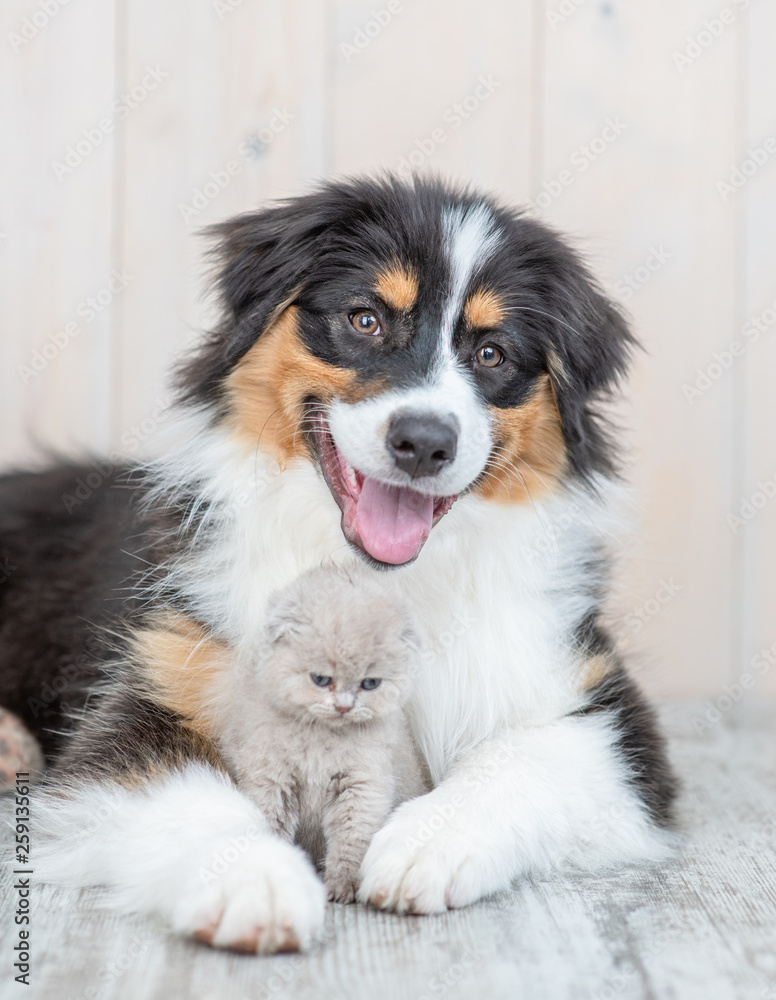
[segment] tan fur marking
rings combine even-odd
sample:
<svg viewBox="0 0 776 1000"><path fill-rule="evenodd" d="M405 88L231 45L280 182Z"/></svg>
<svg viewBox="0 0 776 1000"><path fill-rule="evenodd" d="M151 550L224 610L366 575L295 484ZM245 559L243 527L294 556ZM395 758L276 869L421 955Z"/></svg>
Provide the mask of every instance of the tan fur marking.
<svg viewBox="0 0 776 1000"><path fill-rule="evenodd" d="M418 291L418 279L414 274L401 265L396 265L379 273L376 279L374 289L388 306L398 311L406 312L411 310L416 302Z"/></svg>
<svg viewBox="0 0 776 1000"><path fill-rule="evenodd" d="M544 374L540 379L534 392L527 402L518 408L505 409L488 406L493 421L496 444L483 480L476 490L479 495L491 501L503 503L528 503L556 490L565 471L567 459L559 414L548 374Z"/></svg>
<svg viewBox="0 0 776 1000"><path fill-rule="evenodd" d="M132 647L133 655L150 697L158 703L183 717L188 728L209 742L214 736L214 729L210 714L210 708L215 689L230 664L229 649L223 644L213 639L205 629L182 614L170 612L156 617L152 624L137 632L133 638Z"/></svg>
<svg viewBox="0 0 776 1000"><path fill-rule="evenodd" d="M480 329L489 329L497 326L502 323L507 313L500 297L495 291L488 289L480 289L469 296L464 305L464 316L467 323L472 327Z"/></svg>
<svg viewBox="0 0 776 1000"><path fill-rule="evenodd" d="M231 423L237 433L252 448L258 446L284 463L306 455L304 436L300 431L305 398L312 396L324 402L337 398L353 403L374 391L376 385L358 385L355 371L334 366L317 358L308 351L298 336L298 308L292 305L273 323L244 356L227 379L227 389L230 399Z"/></svg>
<svg viewBox="0 0 776 1000"><path fill-rule="evenodd" d="M588 691L593 689L606 679L614 671L615 665L610 657L603 654L599 654L587 660L583 665L583 669L581 681L582 690Z"/></svg>
<svg viewBox="0 0 776 1000"><path fill-rule="evenodd" d="M549 351L547 358L550 373L555 382L569 383L569 377L562 360L555 351Z"/></svg>

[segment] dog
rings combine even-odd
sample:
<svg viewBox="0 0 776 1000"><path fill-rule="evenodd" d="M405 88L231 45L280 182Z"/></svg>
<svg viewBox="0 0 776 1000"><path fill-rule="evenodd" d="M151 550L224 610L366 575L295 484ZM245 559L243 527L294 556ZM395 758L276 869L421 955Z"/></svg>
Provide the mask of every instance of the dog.
<svg viewBox="0 0 776 1000"><path fill-rule="evenodd" d="M672 851L675 784L653 713L628 675L602 620L619 486L617 451L599 405L617 389L636 344L622 316L566 242L539 222L480 194L431 179L386 177L328 183L309 194L222 223L213 230L221 321L178 371L174 438L165 457L144 466L105 469L98 487L75 506L73 486L90 468L62 463L43 471L10 473L0 480L0 556L15 568L0 587L0 702L38 732L52 767L48 791L38 802L41 872L72 885L104 884L123 907L160 914L170 927L219 947L265 953L310 946L321 931L325 902L321 880L300 848L276 838L227 772L220 754L216 708L229 658L210 654L226 648L246 657L261 630L261 611L271 593L314 566L364 564L384 591L410 602L424 628L422 665L407 713L435 787L399 807L373 839L361 869L359 900L386 910L427 914L464 906L510 886L515 879L570 867L587 872L664 860Z"/></svg>

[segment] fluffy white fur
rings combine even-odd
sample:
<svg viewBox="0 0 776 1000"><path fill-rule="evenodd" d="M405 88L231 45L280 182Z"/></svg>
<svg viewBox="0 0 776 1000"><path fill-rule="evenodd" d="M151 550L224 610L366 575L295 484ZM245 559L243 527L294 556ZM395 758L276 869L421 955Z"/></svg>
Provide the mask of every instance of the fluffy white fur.
<svg viewBox="0 0 776 1000"><path fill-rule="evenodd" d="M457 205L445 211L442 221L446 253L450 266L451 284L446 301L440 334L440 357L447 361L454 356L452 340L455 323L463 306L465 294L472 278L489 256L495 252L501 239L491 212L487 206L480 204L465 208Z"/></svg>
<svg viewBox="0 0 776 1000"><path fill-rule="evenodd" d="M592 604L588 560L594 547L608 534L610 521L602 505L573 492L525 506L496 505L463 496L434 530L416 562L391 573L367 570L387 593L402 592L425 629L424 646L410 709L413 728L437 788L401 806L374 840L363 863L360 897L388 909L431 912L462 905L509 885L514 877L568 864L587 870L665 857L670 837L653 826L629 785L610 720L605 716L567 717L580 703L577 658L561 639ZM194 766L143 791L86 789L74 801L49 804L46 822L59 842L47 855L46 874L74 884L107 883L127 907L160 913L175 929L211 937L214 945L235 945L258 933L260 950L271 951L295 941L305 947L321 928L324 888L299 850L267 834L260 812L226 780ZM337 509L323 480L309 463L300 461L281 471L273 461L249 452L195 413L181 426L183 442L165 462L163 475L169 488L193 482L209 505L201 526L198 546L170 567L170 577L198 615L246 655L255 641L268 594L309 568L329 562L346 565L360 559L343 541ZM216 881L204 884L200 871L252 824L261 832ZM86 820L107 805L109 818L90 828Z"/></svg>
<svg viewBox="0 0 776 1000"><path fill-rule="evenodd" d="M137 791L100 784L82 785L72 797L44 796L36 804L39 828L47 837L39 842L36 860L37 877L71 885L101 884L108 887L107 904L131 911L154 912L179 933L201 937L216 946L241 948L266 954L293 947L307 948L321 932L326 894L308 858L298 848L269 833L261 812L225 778L204 766L194 765Z"/></svg>
<svg viewBox="0 0 776 1000"><path fill-rule="evenodd" d="M586 870L665 856L669 835L657 830L630 785L608 716L568 716L581 705L578 656L565 639L594 605L589 561L612 526L604 504L581 492L567 492L526 505L500 505L463 495L434 529L415 563L387 573L366 569L379 587L410 602L424 630L421 662L407 713L436 788L400 806L372 842L363 863L360 897L384 908L425 913L467 904L509 885L514 877L571 864ZM124 906L159 913L174 927L224 946L256 945L262 952L311 942L322 927L324 888L301 851L271 835L261 814L230 782L200 767L192 767L139 791L88 787L69 800L48 800L46 823L56 840L46 856L46 874L75 884L106 883ZM284 468L214 425L206 412L184 411L177 424L179 442L154 469L162 483L158 496L181 489L201 496L196 542L171 563L165 586L177 589L195 615L235 648L237 660L248 660L256 643L268 595L317 565L361 562L342 537L339 509L314 466L301 460ZM442 223L451 276L440 333L438 367L427 385L357 403L334 403L328 413L332 434L345 459L362 472L404 486L407 480L385 453L384 432L396 408L411 406L455 417L460 429L457 458L433 480L435 495L456 495L484 470L493 444L486 411L452 357L452 331L472 278L500 240L490 210L483 206L450 209ZM202 878L231 845L235 858L213 880ZM101 807L108 815L94 826L87 821Z"/></svg>

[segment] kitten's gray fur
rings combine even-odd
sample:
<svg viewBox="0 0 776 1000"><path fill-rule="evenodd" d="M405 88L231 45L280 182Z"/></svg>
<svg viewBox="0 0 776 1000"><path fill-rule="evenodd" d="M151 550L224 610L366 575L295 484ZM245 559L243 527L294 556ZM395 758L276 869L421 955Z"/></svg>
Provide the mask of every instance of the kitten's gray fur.
<svg viewBox="0 0 776 1000"><path fill-rule="evenodd" d="M237 671L228 720L222 736L222 753L240 788L261 807L273 830L314 850L312 830L323 836L325 877L330 899L345 903L355 900L360 866L371 839L397 804L429 789L428 777L411 736L402 709L411 689L411 673L418 642L408 609L390 600L370 580L335 569L319 569L306 574L271 599L255 664ZM359 686L364 678L381 678L376 690L364 690ZM333 678L331 687L316 686L310 674ZM336 707L353 703L342 715Z"/></svg>

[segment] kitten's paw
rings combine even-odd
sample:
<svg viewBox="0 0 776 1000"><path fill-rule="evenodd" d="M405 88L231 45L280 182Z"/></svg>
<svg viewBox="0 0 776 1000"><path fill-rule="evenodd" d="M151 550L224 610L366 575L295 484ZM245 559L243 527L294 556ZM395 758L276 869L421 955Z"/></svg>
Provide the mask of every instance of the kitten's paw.
<svg viewBox="0 0 776 1000"><path fill-rule="evenodd" d="M220 875L204 881L181 898L173 914L173 928L215 947L256 954L268 954L306 949L320 936L326 906L324 889L311 864L301 850L270 836L253 843Z"/></svg>
<svg viewBox="0 0 776 1000"><path fill-rule="evenodd" d="M329 901L345 904L349 904L355 902L357 898L358 886L358 880L350 873L339 874L335 872L331 875L326 877L325 884L327 891Z"/></svg>
<svg viewBox="0 0 776 1000"><path fill-rule="evenodd" d="M493 892L508 886L510 882L510 862L488 835L478 817L452 815L440 829L438 824L429 825L429 820L441 816L438 807L430 803L428 795L404 804L374 837L363 862L358 900L388 910L426 914L468 905Z"/></svg>

